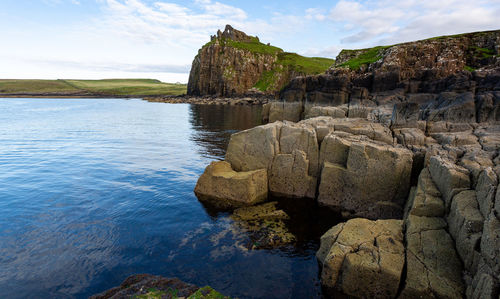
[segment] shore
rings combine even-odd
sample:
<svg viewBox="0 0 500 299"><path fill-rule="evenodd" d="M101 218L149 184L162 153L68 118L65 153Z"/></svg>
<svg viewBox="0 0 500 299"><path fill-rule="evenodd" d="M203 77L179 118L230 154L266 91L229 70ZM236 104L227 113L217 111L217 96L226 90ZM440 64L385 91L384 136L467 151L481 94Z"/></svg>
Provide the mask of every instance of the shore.
<svg viewBox="0 0 500 299"><path fill-rule="evenodd" d="M116 95L87 93L12 93L10 94L0 94L0 98L114 98L124 98L128 99L133 98L140 98L149 102L156 102L178 104L191 104L214 105L262 105L267 103L273 99L269 97L236 97L230 98L208 97L194 97L185 95L179 96L161 96L139 95Z"/></svg>

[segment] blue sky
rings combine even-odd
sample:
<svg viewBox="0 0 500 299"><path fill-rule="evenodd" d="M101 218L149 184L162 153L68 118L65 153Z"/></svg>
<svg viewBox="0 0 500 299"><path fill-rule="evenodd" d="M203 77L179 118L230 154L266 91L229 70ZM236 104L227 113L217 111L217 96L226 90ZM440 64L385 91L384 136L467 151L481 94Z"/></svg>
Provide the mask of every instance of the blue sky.
<svg viewBox="0 0 500 299"><path fill-rule="evenodd" d="M0 0L0 27L2 31L2 46L0 50L0 78L75 78L88 79L111 78L154 78L169 82L187 82L190 65L200 46L207 42L212 34L229 24L250 34L259 36L260 40L303 55L335 57L342 48L360 48L383 44L391 44L442 35L484 30L500 29L500 0L483 1L457 0L425 1L410 0L404 1L372 1L350 0L328 1L255 1L197 0L188 1L146 0Z"/></svg>

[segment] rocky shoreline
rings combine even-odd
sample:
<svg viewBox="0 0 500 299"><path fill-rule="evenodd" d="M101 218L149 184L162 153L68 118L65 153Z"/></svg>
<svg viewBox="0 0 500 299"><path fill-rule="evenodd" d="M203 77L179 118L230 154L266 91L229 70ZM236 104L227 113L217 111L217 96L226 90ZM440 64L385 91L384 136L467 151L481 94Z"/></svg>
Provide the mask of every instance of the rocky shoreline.
<svg viewBox="0 0 500 299"><path fill-rule="evenodd" d="M176 104L188 104L211 105L263 105L267 103L273 99L265 96L253 96L231 97L214 97L206 96L202 97L192 96L174 96L170 97L144 97L144 100L151 102L156 102Z"/></svg>
<svg viewBox="0 0 500 299"><path fill-rule="evenodd" d="M327 297L346 296L360 298L485 298L498 299L500 294L500 116L500 31L491 31L422 41L381 48L375 61L354 70L345 66L364 54L363 50L341 53L335 66L324 75L295 78L281 93L280 100L264 104L263 115L268 124L237 133L232 135L224 161L213 162L199 179L195 191L200 199L237 207L261 205L270 196L314 199L318 204L341 213L346 221L333 227L323 235L317 257L321 267L321 283Z"/></svg>

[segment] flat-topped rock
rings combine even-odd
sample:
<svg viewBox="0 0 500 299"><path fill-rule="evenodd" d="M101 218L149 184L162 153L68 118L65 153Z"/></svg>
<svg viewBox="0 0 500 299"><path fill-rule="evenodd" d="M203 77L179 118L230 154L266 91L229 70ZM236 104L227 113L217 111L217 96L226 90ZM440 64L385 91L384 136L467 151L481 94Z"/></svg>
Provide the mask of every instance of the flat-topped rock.
<svg viewBox="0 0 500 299"><path fill-rule="evenodd" d="M237 172L232 169L230 164L224 161L217 161L211 163L200 177L197 183L194 191L200 200L209 201L216 206L227 207L234 206L251 205L267 199L268 191L268 181L266 169L255 170L244 172Z"/></svg>
<svg viewBox="0 0 500 299"><path fill-rule="evenodd" d="M343 212L346 217L364 217L372 219L383 218L401 218L403 214L403 207L409 191L413 155L409 150L375 143L367 139L362 139L339 137L332 133L323 140L320 157L323 166L319 188L318 203Z"/></svg>
<svg viewBox="0 0 500 299"><path fill-rule="evenodd" d="M395 298L398 289L404 264L404 254L402 224L402 220L385 220L371 221L366 219L358 218L336 225L321 237L321 247L317 254L318 261L322 267L321 274L321 282L324 288L331 294L338 292L344 295L361 298Z"/></svg>

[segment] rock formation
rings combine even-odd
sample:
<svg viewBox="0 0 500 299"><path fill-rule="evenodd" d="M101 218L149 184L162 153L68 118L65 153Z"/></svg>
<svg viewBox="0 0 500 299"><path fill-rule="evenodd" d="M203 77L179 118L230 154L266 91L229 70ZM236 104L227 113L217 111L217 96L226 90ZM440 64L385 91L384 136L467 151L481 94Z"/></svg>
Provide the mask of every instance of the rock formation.
<svg viewBox="0 0 500 299"><path fill-rule="evenodd" d="M331 295L378 298L499 298L500 291L500 131L500 30L439 38L387 47L341 52L334 67L327 74L293 79L281 95L281 99L265 106L266 118L273 123L233 134L225 159L236 172L261 171L267 173L269 194L288 197L309 197L351 219L334 227L323 236L317 256L321 266L321 282Z"/></svg>
<svg viewBox="0 0 500 299"><path fill-rule="evenodd" d="M221 294L209 287L200 288L194 285L182 281L176 278L168 278L146 274L136 274L138 275L133 275L124 280L120 286L111 289L99 294L89 297L92 299L112 299L135 298L185 298L189 299L218 298L230 298Z"/></svg>
<svg viewBox="0 0 500 299"><path fill-rule="evenodd" d="M207 95L224 96L236 96L260 91L273 95L296 76L323 73L334 61L330 59L320 58L308 58L292 53L286 53L282 49L266 44L261 43L257 37L250 36L227 25L224 32L218 31L216 36L211 36L211 41L202 47L193 61L188 83L187 92L189 96L203 96Z"/></svg>

